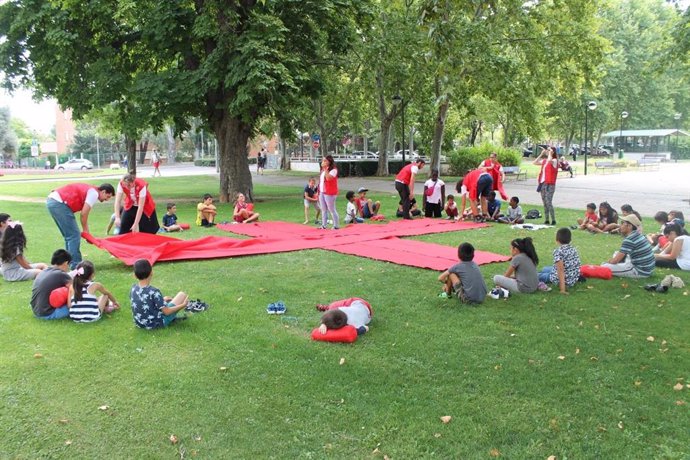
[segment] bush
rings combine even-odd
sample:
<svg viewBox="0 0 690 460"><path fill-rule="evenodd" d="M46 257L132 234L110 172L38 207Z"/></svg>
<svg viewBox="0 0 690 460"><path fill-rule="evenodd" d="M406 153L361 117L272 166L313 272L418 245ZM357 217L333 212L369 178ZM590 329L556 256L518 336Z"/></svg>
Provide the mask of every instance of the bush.
<svg viewBox="0 0 690 460"><path fill-rule="evenodd" d="M215 160L214 158L210 158L208 159L198 159L194 161L194 165L197 166L211 167L215 167Z"/></svg>
<svg viewBox="0 0 690 460"><path fill-rule="evenodd" d="M499 162L504 166L517 166L521 163L522 153L516 149L497 146L489 144L483 144L476 147L464 147L452 152L449 159L451 175L463 176L469 170L475 168L493 152L497 153Z"/></svg>

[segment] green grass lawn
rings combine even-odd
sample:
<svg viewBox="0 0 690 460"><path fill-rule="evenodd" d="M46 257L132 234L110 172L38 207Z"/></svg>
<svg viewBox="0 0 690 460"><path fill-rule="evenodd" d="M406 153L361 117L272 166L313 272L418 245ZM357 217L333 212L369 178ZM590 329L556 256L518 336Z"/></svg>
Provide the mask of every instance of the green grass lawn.
<svg viewBox="0 0 690 460"><path fill-rule="evenodd" d="M97 278L123 302L123 309L95 324L75 324L68 320L45 322L34 319L28 305L31 283L2 283L0 410L0 458L482 458L675 458L690 458L690 335L688 331L688 288L660 294L643 291L643 284L659 281L670 270L659 270L649 281L593 280L578 285L567 297L552 292L510 297L507 301L488 300L474 309L438 297L437 273L319 250L250 257L156 264L153 284L169 294L181 289L212 304L210 310L165 330L147 331L134 328L127 295L133 279L130 269L108 254L84 243L82 253L96 264ZM41 201L58 183L36 182L23 185L0 183L0 195L35 200L2 202L0 210L24 222L29 241L26 254L30 261L46 261L63 240ZM308 335L321 316L313 305L353 295L369 299L375 311L370 332L351 345L312 342ZM550 264L555 231L526 232L494 225L485 229L423 236L418 239L453 246L468 240L479 249L506 254L513 237L533 236L541 261ZM218 190L214 176L187 178L149 179L161 216L168 200L177 202L180 221L193 222L201 194ZM255 187L261 219L302 222L301 188ZM620 237L576 232L574 241L585 263L601 263L620 245ZM113 207L110 203L95 206L90 222L93 233L102 237ZM283 299L289 310L284 318L266 315L266 304ZM392 193L372 195L383 202L383 212L390 216L397 200ZM486 281L507 268L507 263L482 266ZM178 236L229 235L219 230L195 228ZM557 209L559 223L573 222L581 211ZM230 220L230 204L220 204L220 220ZM675 272L689 283L687 273ZM441 416L453 417L446 425ZM647 216L645 226L655 227Z"/></svg>

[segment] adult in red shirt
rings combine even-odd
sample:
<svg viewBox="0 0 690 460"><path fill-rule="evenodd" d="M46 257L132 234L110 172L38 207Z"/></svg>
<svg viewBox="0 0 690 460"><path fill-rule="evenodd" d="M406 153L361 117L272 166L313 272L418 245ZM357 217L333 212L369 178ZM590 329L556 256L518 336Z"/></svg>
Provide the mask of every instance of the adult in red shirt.
<svg viewBox="0 0 690 460"><path fill-rule="evenodd" d="M336 201L338 193L338 170L335 161L331 155L327 155L322 160L319 187L319 202L322 212L322 223L320 228L325 229L328 222L328 214L330 213L333 223L333 229L339 229L339 215L336 208Z"/></svg>
<svg viewBox="0 0 690 460"><path fill-rule="evenodd" d="M126 174L117 186L116 196L114 205L115 221L115 226L120 226L120 234L131 232L135 233L140 232L153 234L157 233L160 228L157 218L155 207L155 203L149 191L147 182L141 179L137 178L132 174Z"/></svg>
<svg viewBox="0 0 690 460"><path fill-rule="evenodd" d="M503 183L505 179L505 175L501 163L498 161L496 152L492 152L488 158L481 162L478 168L482 168L491 174L493 181L493 190L497 191L501 195L502 199L507 200L508 196L504 190Z"/></svg>
<svg viewBox="0 0 690 460"><path fill-rule="evenodd" d="M70 267L73 268L82 261L80 249L81 234L74 215L80 212L80 219L83 232L89 233L88 219L91 209L96 203L109 200L115 192L111 184L105 183L97 187L89 184L75 183L58 188L49 194L46 204L48 211L58 227L65 241L65 247L71 256Z"/></svg>
<svg viewBox="0 0 690 460"><path fill-rule="evenodd" d="M456 185L456 190L461 196L461 208L458 215L463 216L466 208L468 198L474 221L484 221L484 216L488 216L488 209L487 198L489 194L493 189L493 179L491 175L482 168L479 168L468 172ZM481 215L477 206L478 199L480 201L481 211Z"/></svg>
<svg viewBox="0 0 690 460"><path fill-rule="evenodd" d="M538 176L538 184L537 191L540 192L544 208L545 221L544 225L556 225L555 213L552 202L556 187L556 181L558 173L558 160L555 148L551 147L543 148L539 156L534 160L533 164L541 166L540 172ZM551 220L548 219L551 215Z"/></svg>
<svg viewBox="0 0 690 460"><path fill-rule="evenodd" d="M414 185L416 176L420 170L424 167L425 163L424 159L417 159L416 162L405 165L396 176L395 181L395 186L401 198L403 219L409 220L413 219L410 214L411 201L414 197Z"/></svg>

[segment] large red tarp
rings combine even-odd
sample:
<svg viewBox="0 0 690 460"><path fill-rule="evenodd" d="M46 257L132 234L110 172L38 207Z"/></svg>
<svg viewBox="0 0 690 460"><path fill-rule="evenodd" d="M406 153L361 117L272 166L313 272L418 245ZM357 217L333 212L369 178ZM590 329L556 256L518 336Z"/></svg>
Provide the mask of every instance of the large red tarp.
<svg viewBox="0 0 690 460"><path fill-rule="evenodd" d="M457 262L457 248L431 243L399 238L400 237L462 230L485 227L485 224L461 223L431 219L421 219L410 221L395 221L382 225L356 224L337 230L323 230L302 225L283 222L268 222L232 225L228 224L218 225L219 229L253 237L243 240L221 236L209 236L193 240L183 240L159 234L132 233L106 238L97 238L87 234L81 234L89 242L107 251L129 266L139 259L146 259L153 263L163 261L220 258L273 253L310 249L322 249L410 266L438 270L444 270ZM481 251L475 251L475 262L479 264L506 261L510 257Z"/></svg>

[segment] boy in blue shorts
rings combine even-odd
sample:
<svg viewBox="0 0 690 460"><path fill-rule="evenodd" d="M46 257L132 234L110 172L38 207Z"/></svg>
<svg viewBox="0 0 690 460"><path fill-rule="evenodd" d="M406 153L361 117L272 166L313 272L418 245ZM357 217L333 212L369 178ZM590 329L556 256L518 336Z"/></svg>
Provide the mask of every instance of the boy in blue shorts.
<svg viewBox="0 0 690 460"><path fill-rule="evenodd" d="M162 224L160 232L179 232L183 231L182 227L178 224L177 224L176 205L175 203L167 203L167 210L166 214L162 217Z"/></svg>
<svg viewBox="0 0 690 460"><path fill-rule="evenodd" d="M177 313L188 305L189 297L183 292L178 292L174 298L164 297L160 290L150 285L153 274L151 265L145 258L135 261L134 268L134 274L138 282L133 285L130 292L130 298L134 322L137 327L148 329L164 328L176 319Z"/></svg>

